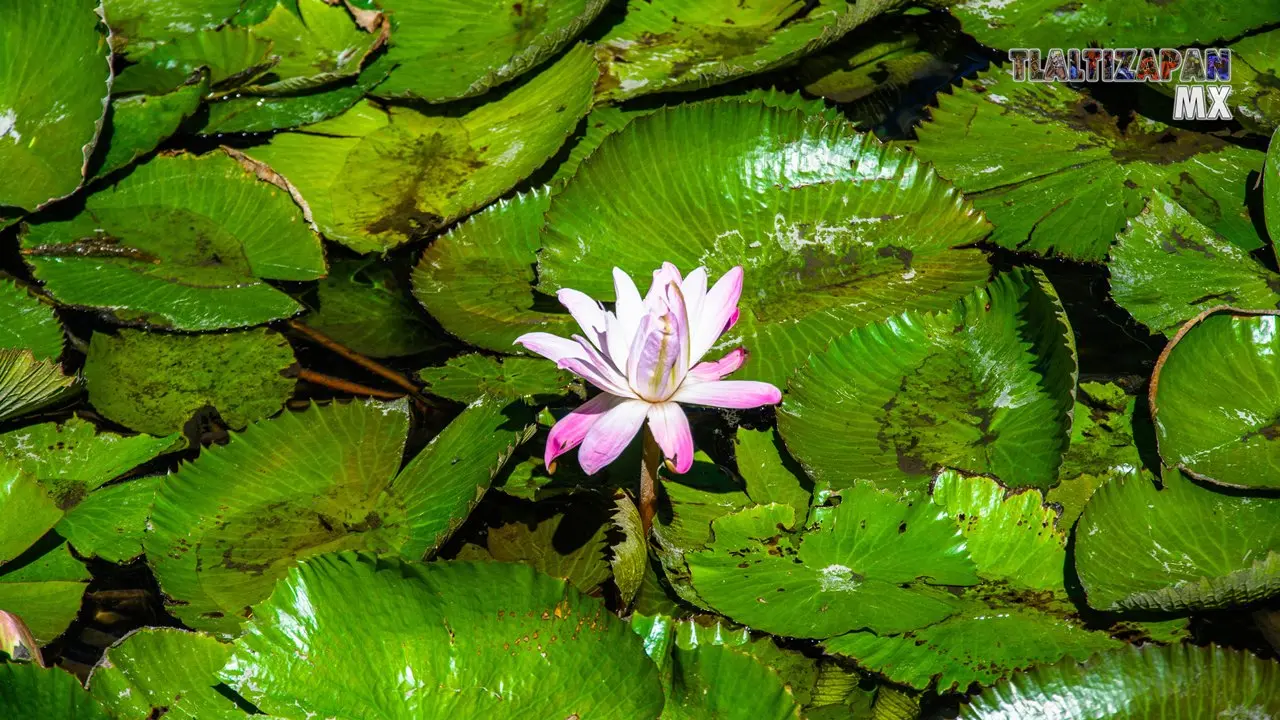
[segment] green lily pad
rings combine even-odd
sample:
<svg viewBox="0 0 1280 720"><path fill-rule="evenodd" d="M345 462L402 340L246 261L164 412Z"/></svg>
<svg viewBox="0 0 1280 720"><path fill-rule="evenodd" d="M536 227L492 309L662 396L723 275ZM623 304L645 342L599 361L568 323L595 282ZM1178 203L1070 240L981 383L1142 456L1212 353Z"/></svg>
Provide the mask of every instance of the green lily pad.
<svg viewBox="0 0 1280 720"><path fill-rule="evenodd" d="M122 329L116 336L96 333L91 340L84 371L90 402L104 417L137 431L160 435L180 431L195 413L207 407L215 408L226 425L236 430L277 412L293 393L296 380L285 374L297 363L287 339L272 330L261 328L223 334L173 335Z"/></svg>
<svg viewBox="0 0 1280 720"><path fill-rule="evenodd" d="M597 503L583 502L574 504L563 510L549 506L534 506L531 512L515 514L509 521L488 529L486 546L489 560L525 564L553 577L565 579L584 593L591 593L608 581L612 573L608 558L608 516Z"/></svg>
<svg viewBox="0 0 1280 720"><path fill-rule="evenodd" d="M263 280L311 280L326 274L321 244L283 190L258 180L225 153L216 152L201 156L161 156L141 165L118 183L87 197L84 210L73 218L23 226L23 255L47 290L59 302L104 309L120 320L186 330L207 330L254 325L294 315L302 308L288 296Z"/></svg>
<svg viewBox="0 0 1280 720"><path fill-rule="evenodd" d="M805 58L798 63L796 71L797 79L808 93L824 97L836 103L847 104L867 100L885 102L898 98L898 92L918 77L940 72L951 72L951 65L940 56L954 44L959 35L937 21L934 15L919 17L890 16L861 27L830 48Z"/></svg>
<svg viewBox="0 0 1280 720"><path fill-rule="evenodd" d="M846 487L858 480L870 480L886 488L921 487L940 466L997 476L1011 486L1049 487L1055 480L1068 440L1076 372L1074 339L1053 288L1039 271L1021 270L1002 275L985 290L976 290L947 313L909 313L841 336L793 377L779 416L779 429L792 453L815 480L818 489Z"/></svg>
<svg viewBox="0 0 1280 720"><path fill-rule="evenodd" d="M1241 311L1223 309L1204 312L1185 326L1162 353L1151 380L1150 402L1160 454L1166 464L1179 467L1200 479L1232 487L1280 489L1280 430L1280 369L1273 359L1280 345L1276 311Z"/></svg>
<svg viewBox="0 0 1280 720"><path fill-rule="evenodd" d="M78 389L77 377L64 375L60 365L54 361L39 359L28 349L0 349L0 421L8 420L40 409L63 400Z"/></svg>
<svg viewBox="0 0 1280 720"><path fill-rule="evenodd" d="M1257 132L1270 133L1280 125L1280 29L1241 38L1229 46L1232 53L1231 104L1234 118L1243 125Z"/></svg>
<svg viewBox="0 0 1280 720"><path fill-rule="evenodd" d="M77 615L90 577L84 565L72 555L66 542L59 542L48 549L43 541L0 569L0 606L22 617L36 640L42 644L51 643L66 631Z"/></svg>
<svg viewBox="0 0 1280 720"><path fill-rule="evenodd" d="M1267 230L1275 248L1276 238L1280 238L1280 141L1276 141L1280 134L1280 128L1272 137L1263 173L1263 208Z"/></svg>
<svg viewBox="0 0 1280 720"><path fill-rule="evenodd" d="M1142 213L1130 220L1127 229L1119 235L1108 264L1111 278L1112 298L1136 319L1154 331L1171 336L1187 321L1209 308L1224 304L1249 308L1280 308L1280 277L1256 261L1244 250L1204 226L1179 205L1155 190Z"/></svg>
<svg viewBox="0 0 1280 720"><path fill-rule="evenodd" d="M1264 599L1280 591L1280 504L1272 499L1224 494L1201 487L1174 470L1164 474L1164 489L1157 489L1147 478L1137 475L1117 476L1097 491L1087 505L1076 529L1076 566L1090 605L1102 610L1150 610L1183 612L1237 606Z"/></svg>
<svg viewBox="0 0 1280 720"><path fill-rule="evenodd" d="M2 663L0 667L0 715L13 720L47 720L53 718L70 718L76 720L113 720L81 686L79 681L73 674L58 668L43 668L33 663Z"/></svg>
<svg viewBox="0 0 1280 720"><path fill-rule="evenodd" d="M276 717L291 720L312 716L408 718L437 717L550 718L583 717L624 720L658 716L664 704L657 668L645 653L642 640L595 599L583 596L566 583L517 564L446 562L410 565L345 552L311 559L291 571L257 610L245 636L241 638L221 677L257 707Z"/></svg>
<svg viewBox="0 0 1280 720"><path fill-rule="evenodd" d="M0 534L0 567L18 557L37 540L41 538L62 516L62 511L34 477L18 466L6 462L0 464L0 507L6 520Z"/></svg>
<svg viewBox="0 0 1280 720"><path fill-rule="evenodd" d="M1245 251L1262 246L1244 203L1251 172L1261 169L1262 155L1211 135L1173 128L1136 115L1121 132L1118 120L1091 98L1059 83L1015 82L1005 70L982 75L950 94L941 94L932 121L920 126L914 151L962 190L996 227L991 241L1008 248L1089 261L1103 261L1111 242L1129 219L1138 215L1155 190L1180 203L1192 216Z"/></svg>
<svg viewBox="0 0 1280 720"><path fill-rule="evenodd" d="M423 558L445 541L478 500L524 434L518 407L506 408L504 402L486 399L473 404L400 471L409 420L408 406L402 401L386 404L371 401L315 406L252 425L226 446L211 448L167 478L155 496L151 531L144 540L148 558L165 593L180 603L171 608L189 627L234 636L251 605L265 598L295 560L331 550L362 549L399 553L413 559Z"/></svg>
<svg viewBox="0 0 1280 720"><path fill-rule="evenodd" d="M198 73L208 74L212 93L229 92L265 74L279 59L272 55L272 45L269 40L257 37L244 28L224 25L217 28L181 34L146 49L131 46L126 50L133 62L121 72L112 89L117 93L144 93L150 95L166 94L186 83Z"/></svg>
<svg viewBox="0 0 1280 720"><path fill-rule="evenodd" d="M1114 475L1146 471L1134 435L1136 399L1119 386L1109 383L1083 382L1078 386L1078 398L1075 404L1070 445L1059 472L1059 484L1048 491L1046 500L1062 509L1056 525L1064 531L1073 526L1094 491Z"/></svg>
<svg viewBox="0 0 1280 720"><path fill-rule="evenodd" d="M939 310L987 279L989 267L978 249L952 249L982 238L987 225L953 190L907 154L823 116L772 108L760 103L718 101L669 108L635 120L611 136L583 163L569 184L551 200L538 268L539 287L545 294L567 286L608 302L613 296L611 269L616 266L641 279L668 260L686 272L704 264L714 279L739 264L745 268L745 288L739 322L725 336L721 347L745 345L753 357L734 378L764 380L777 385L834 335L910 308Z"/></svg>
<svg viewBox="0 0 1280 720"><path fill-rule="evenodd" d="M654 2L629 0L624 18L598 46L597 55L605 72L597 92L600 101L622 99L663 91L694 90L783 66L835 41L855 27L904 4L896 0L865 0L856 4L835 0L820 0L802 5L784 0L742 4L733 0L658 0Z"/></svg>
<svg viewBox="0 0 1280 720"><path fill-rule="evenodd" d="M955 524L925 503L910 503L861 483L845 492L840 506L815 508L813 528L796 535L781 529L794 524L794 510L784 505L753 506L713 522L714 539L707 550L685 554L697 594L720 613L760 631L797 637L823 638L862 628L885 633L903 632L941 621L959 609L951 595L930 585L974 585L979 579Z"/></svg>
<svg viewBox="0 0 1280 720"><path fill-rule="evenodd" d="M797 522L803 522L809 511L813 484L795 464L783 448L781 439L774 430L751 430L740 426L735 435L735 455L738 472L744 480L746 493L755 504L766 504L777 503L787 505L794 509Z"/></svg>
<svg viewBox="0 0 1280 720"><path fill-rule="evenodd" d="M1153 10L1150 3L1139 3L1126 0L1105 0L1065 5L1055 0L960 0L948 7L961 21L964 31L988 46L996 48L1071 48L1104 47L1110 48L1175 47L1207 44L1220 39L1240 36L1253 29L1274 22L1280 9L1274 0L1263 0L1245 5L1226 0L1161 0Z"/></svg>
<svg viewBox="0 0 1280 720"><path fill-rule="evenodd" d="M631 499L624 493L618 492L614 499L615 511L611 518L614 529L621 533L622 539L610 546L610 563L621 603L624 607L630 606L640 589L649 568L648 555L648 544L639 510Z"/></svg>
<svg viewBox="0 0 1280 720"><path fill-rule="evenodd" d="M1258 659L1248 653L1216 647L1146 645L1142 648L1128 647L1100 655L1083 664L1072 661L1036 668L981 693L964 708L960 716L963 720L1006 720L1012 718L1054 717L1063 720L1159 720L1172 717L1201 718L1265 718L1280 711L1280 671L1276 662Z"/></svg>
<svg viewBox="0 0 1280 720"><path fill-rule="evenodd" d="M563 58L497 100L474 108L465 114L427 115L402 107L383 109L365 101L334 119L308 126L305 131L277 134L268 144L250 149L246 154L283 176L301 197L305 209L324 235L359 252L381 252L441 228L504 194L552 156L586 113L596 72L587 46L577 46Z"/></svg>
<svg viewBox="0 0 1280 720"><path fill-rule="evenodd" d="M376 30L366 32L345 7L320 0L294 0L289 4L277 4L264 21L249 28L250 35L270 43L272 55L279 59L271 68L268 74L241 91L250 93L267 94L287 93L316 88L359 73L366 59L386 42L389 36L389 26L380 18L368 20L370 25L376 25Z"/></svg>
<svg viewBox="0 0 1280 720"><path fill-rule="evenodd" d="M232 646L207 635L171 628L143 628L127 635L109 649L93 670L87 682L90 694L116 718L140 719L159 714L166 718L183 719L209 718L217 720L243 718L247 715L231 700L213 687L221 682L217 675L232 653Z"/></svg>
<svg viewBox="0 0 1280 720"><path fill-rule="evenodd" d="M101 0L69 0L53 3L6 3L4 24L0 31L0 166L6 170L0 178L0 208L7 206L32 210L77 191L85 179L88 162L102 125L112 83L109 41L99 30Z"/></svg>
<svg viewBox="0 0 1280 720"><path fill-rule="evenodd" d="M492 2L401 0L381 0L380 5L386 9L393 22L392 44L388 56L400 65L388 81L378 88L376 95L392 98L411 98L436 103L480 95L535 68L559 52L589 24L607 4L606 0L543 0L531 3Z"/></svg>
<svg viewBox="0 0 1280 720"><path fill-rule="evenodd" d="M369 258L332 261L329 276L318 283L314 302L308 302L311 311L302 319L304 323L358 352L376 358L394 357L424 352L438 346L431 330L405 284L391 265Z"/></svg>
<svg viewBox="0 0 1280 720"><path fill-rule="evenodd" d="M533 398L535 403L542 403L562 395L574 387L574 376L541 359L515 357L497 358L473 353L449 359L444 366L423 368L419 373L428 393L466 404L486 394L511 398Z"/></svg>
<svg viewBox="0 0 1280 720"><path fill-rule="evenodd" d="M155 493L162 482L162 477L148 477L111 485L90 494L63 517L56 527L58 534L66 538L79 554L117 563L126 563L143 554L143 542Z"/></svg>
<svg viewBox="0 0 1280 720"><path fill-rule="evenodd" d="M91 176L96 178L104 176L129 165L157 148L200 108L203 99L210 91L209 75L198 71L183 84L167 94L153 95L140 94L115 98L111 104L107 123L99 143L99 152L91 166Z"/></svg>
<svg viewBox="0 0 1280 720"><path fill-rule="evenodd" d="M214 29L223 25L241 10L242 0L178 0L162 3L158 0L106 0L105 16L113 32L112 44L117 51L132 54L155 45L159 41Z"/></svg>
<svg viewBox="0 0 1280 720"><path fill-rule="evenodd" d="M42 360L56 360L62 353L64 339L62 327L51 305L42 301L23 286L18 284L11 278L0 275L0 316L6 320L0 326L0 349L19 350L25 349L31 351L36 358Z"/></svg>

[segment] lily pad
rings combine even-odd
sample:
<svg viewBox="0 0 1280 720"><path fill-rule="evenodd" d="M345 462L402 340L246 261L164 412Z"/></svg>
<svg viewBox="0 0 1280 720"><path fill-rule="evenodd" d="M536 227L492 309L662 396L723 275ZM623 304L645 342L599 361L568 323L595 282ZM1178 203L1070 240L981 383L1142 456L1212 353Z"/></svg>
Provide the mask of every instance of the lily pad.
<svg viewBox="0 0 1280 720"><path fill-rule="evenodd" d="M558 53L592 21L607 4L606 0L544 0L522 3L500 1L472 2L468 0L381 0L380 5L390 14L394 29L389 57L399 65L389 80L376 90L379 97L410 98L436 103L479 95L526 73Z"/></svg>
<svg viewBox="0 0 1280 720"><path fill-rule="evenodd" d="M294 315L302 308L288 296L263 280L312 280L325 275L324 255L319 239L307 226L285 192L259 180L222 152L201 155L160 156L142 165L116 184L87 197L84 210L71 219L24 225L21 235L24 255L46 290L60 302L103 309L122 321L188 330L206 330L249 326Z"/></svg>
<svg viewBox="0 0 1280 720"><path fill-rule="evenodd" d="M99 31L101 0L68 0L54 3L7 2L4 8L5 21L0 29L0 166L6 170L0 178L0 208L7 206L32 210L77 191L85 179L88 162L102 125L112 81L109 40Z"/></svg>
<svg viewBox="0 0 1280 720"><path fill-rule="evenodd" d="M9 277L0 275L0 317L4 317L4 323L0 325L0 349L20 350L25 349L31 351L36 358L42 360L56 360L62 353L64 339L62 327L52 307Z"/></svg>
<svg viewBox="0 0 1280 720"><path fill-rule="evenodd" d="M1244 250L1203 225L1174 201L1155 190L1141 214L1133 218L1112 249L1109 264L1113 299L1139 321L1156 332L1172 335L1187 321L1209 308L1224 304L1250 308L1280 308L1280 276L1258 263Z"/></svg>
<svg viewBox="0 0 1280 720"><path fill-rule="evenodd" d="M132 55L161 41L222 26L241 10L242 0L180 0L162 3L158 0L106 0L106 19L113 32L112 44L118 52L127 51Z"/></svg>
<svg viewBox="0 0 1280 720"><path fill-rule="evenodd" d="M404 107L382 109L366 100L337 118L306 127L305 131L277 134L268 144L250 149L246 154L280 174L298 193L306 211L324 235L359 252L381 252L444 227L504 194L552 156L586 113L596 73L588 48L579 45L554 64L498 99L464 113L427 115Z"/></svg>
<svg viewBox="0 0 1280 720"><path fill-rule="evenodd" d="M883 633L901 632L940 622L959 608L951 595L931 585L975 585L979 580L956 525L926 503L912 503L861 483L845 492L839 506L814 508L814 527L796 535L781 529L794 524L794 510L780 504L756 506L717 519L713 524L714 539L706 551L685 554L698 595L723 615L761 631L796 637L824 638L865 627Z"/></svg>
<svg viewBox="0 0 1280 720"><path fill-rule="evenodd" d="M277 332L262 328L223 334L171 335L123 329L116 336L96 333L90 343L84 374L91 404L106 418L137 431L159 435L181 430L197 411L213 407L229 428L238 429L277 412L293 393L296 381L285 374L297 363L287 340Z"/></svg>
<svg viewBox="0 0 1280 720"><path fill-rule="evenodd" d="M278 3L264 21L248 28L251 35L270 44L272 55L278 59L267 74L241 91L258 94L272 94L294 92L315 88L359 73L366 59L383 45L389 37L389 28L384 20L375 13L359 24L346 7L321 0L293 0L290 4Z"/></svg>
<svg viewBox="0 0 1280 720"><path fill-rule="evenodd" d="M641 639L597 600L583 596L566 583L517 564L445 562L416 565L345 553L317 557L293 569L254 613L254 618L221 676L264 713L289 720L313 716L409 718L436 717L535 718L587 717L619 720L658 716L664 704L656 666L647 658Z"/></svg>
<svg viewBox="0 0 1280 720"><path fill-rule="evenodd" d="M465 403L470 402L486 394L511 398L531 398L536 403L543 403L567 392L574 384L574 376L541 359L510 357L501 359L478 354L469 354L449 359L443 367L427 367L418 373L430 394Z"/></svg>
<svg viewBox="0 0 1280 720"><path fill-rule="evenodd" d="M611 568L608 559L608 516L597 503L582 502L571 505L562 511L549 505L535 506L527 513L517 513L506 522L488 529L486 546L489 559L500 562L522 563L550 576L565 579L584 593L592 593L611 578Z"/></svg>
<svg viewBox="0 0 1280 720"><path fill-rule="evenodd" d="M621 603L625 607L631 605L642 585L649 568L647 539L639 511L634 502L624 493L619 492L615 497L615 513L610 517L615 530L621 534L622 538L610 547L610 563Z"/></svg>
<svg viewBox="0 0 1280 720"><path fill-rule="evenodd" d="M1151 379L1150 401L1160 454L1166 464L1179 467L1201 480L1242 488L1280 488L1280 404L1280 368L1273 359L1280 346L1277 311L1240 311L1220 309L1207 311L1188 323L1164 350Z"/></svg>
<svg viewBox="0 0 1280 720"><path fill-rule="evenodd" d="M49 644L64 633L77 616L90 576L84 565L72 555L66 542L57 542L56 537L46 535L46 538L0 569L0 606L22 617L36 640L42 644ZM21 511L21 507L15 508L5 503L4 512Z"/></svg>
<svg viewBox="0 0 1280 720"><path fill-rule="evenodd" d="M1215 647L1147 645L1141 648L1129 647L1101 654L1085 664L1069 661L1030 670L984 692L969 703L959 716L965 720L1009 720L1013 718L1054 717L1063 720L1158 720L1171 717L1204 718L1212 717L1263 718L1280 712L1280 672L1276 663L1259 659L1247 653Z"/></svg>
<svg viewBox="0 0 1280 720"><path fill-rule="evenodd" d="M266 598L274 584L296 560L331 550L368 549L421 559L445 541L478 500L524 433L519 408L489 398L474 403L400 471L409 420L408 406L402 401L388 404L369 401L317 406L252 425L226 446L212 448L165 479L154 501L153 530L144 541L149 560L165 593L180 603L171 610L190 627L234 636L251 605Z"/></svg>
<svg viewBox="0 0 1280 720"><path fill-rule="evenodd" d="M1231 101L1234 118L1256 132L1270 133L1280 125L1280 30L1273 30L1243 37L1230 45L1232 56L1232 87Z"/></svg>
<svg viewBox="0 0 1280 720"><path fill-rule="evenodd" d="M988 289L975 291L948 312L907 314L859 329L834 341L793 378L779 417L779 429L788 447L815 480L818 489L846 487L861 479L891 488L920 487L942 466L995 475L1011 486L1049 487L1054 481L1068 442L1076 372L1074 339L1053 288L1039 271L1021 270L1001 275Z"/></svg>
<svg viewBox="0 0 1280 720"><path fill-rule="evenodd" d="M91 493L63 517L56 527L58 534L67 539L80 555L118 563L127 563L143 554L143 538L146 532L155 493L162 481L162 477L148 477L111 485Z"/></svg>
<svg viewBox="0 0 1280 720"><path fill-rule="evenodd" d="M231 654L233 647L207 635L172 628L143 628L126 636L107 650L103 657L93 669L87 682L90 693L116 718L140 719L159 714L166 718L231 720L247 716L236 704L213 687L221 682L217 675Z"/></svg>
<svg viewBox="0 0 1280 720"><path fill-rule="evenodd" d="M786 452L779 435L773 430L751 430L740 426L735 435L735 456L738 471L745 483L746 493L755 504L779 503L793 507L798 522L803 522L808 513L811 500L812 483Z"/></svg>
<svg viewBox="0 0 1280 720"><path fill-rule="evenodd" d="M1076 566L1090 605L1102 610L1148 610L1181 612L1239 606L1280 593L1280 504L1269 498L1224 494L1201 487L1174 470L1164 474L1164 489L1157 489L1147 478L1137 475L1117 476L1095 493L1083 512L1076 530Z"/></svg>
<svg viewBox="0 0 1280 720"><path fill-rule="evenodd" d="M745 345L753 357L736 376L779 384L835 334L910 309L948 309L953 301L987 279L989 268L980 250L952 248L979 240L987 231L986 222L949 187L909 155L823 116L772 108L761 103L718 101L669 108L635 120L603 142L551 202L538 269L539 287L545 294L567 286L608 302L613 296L611 269L616 265L636 277L645 277L667 260L686 272L703 264L714 278L740 264L746 272L740 320L725 336L721 347Z"/></svg>
<svg viewBox="0 0 1280 720"><path fill-rule="evenodd" d="M735 0L656 0L629 0L624 18L597 47L597 55L605 72L597 92L600 101L612 101L663 91L700 89L736 78L780 67L834 42L855 27L904 4L896 0L865 0L855 4L837 0L820 0L802 5L788 0L771 0L759 3L740 3Z"/></svg>
<svg viewBox="0 0 1280 720"><path fill-rule="evenodd" d="M1276 141L1280 134L1280 128L1272 137L1263 173L1263 209L1267 230L1272 239L1274 249L1277 238L1280 238L1280 141Z"/></svg>
<svg viewBox="0 0 1280 720"><path fill-rule="evenodd" d="M1135 412L1137 399L1113 383L1081 382L1078 388L1078 397L1073 414L1070 446L1059 471L1059 484L1047 492L1046 500L1062 509L1056 525L1064 531L1073 526L1094 491L1114 475L1138 472L1147 472L1135 439Z"/></svg>
<svg viewBox="0 0 1280 720"><path fill-rule="evenodd" d="M78 390L77 377L64 375L60 366L54 361L39 359L28 349L0 349L0 421L8 420L40 409L61 401Z"/></svg>
<svg viewBox="0 0 1280 720"><path fill-rule="evenodd" d="M79 681L73 674L58 668L43 668L33 663L1 663L0 668L0 714L13 720L46 720L50 718L72 718L76 720L112 720L109 716L81 686Z"/></svg>
<svg viewBox="0 0 1280 720"><path fill-rule="evenodd" d="M914 151L962 190L996 227L991 241L1007 248L1088 261L1103 261L1112 241L1156 190L1178 202L1195 218L1247 252L1263 245L1244 205L1250 174L1261 169L1262 155L1211 135L1173 128L1137 115L1123 127L1097 101L1062 84L1014 81L1006 70L984 74L950 94L941 94L932 121L920 126Z"/></svg>
<svg viewBox="0 0 1280 720"><path fill-rule="evenodd" d="M1219 39L1237 37L1251 30L1274 22L1280 7L1274 0L1264 0L1244 6L1229 0L1160 0L1153 10L1151 2L1131 2L1127 0L1097 0L1086 3L1063 4L1055 0L960 0L948 7L962 22L964 31L992 48L1071 48L1104 47L1112 48L1175 47L1212 43Z"/></svg>
<svg viewBox="0 0 1280 720"><path fill-rule="evenodd" d="M332 261L329 276L317 283L314 302L308 302L311 311L302 319L304 323L359 353L378 358L417 354L438 346L421 311L393 266L370 258Z"/></svg>
<svg viewBox="0 0 1280 720"><path fill-rule="evenodd" d="M196 72L187 82L171 92L159 95L140 94L117 98L112 101L108 118L90 174L95 178L104 176L129 165L157 148L200 108L204 96L208 94L210 87L208 73Z"/></svg>
<svg viewBox="0 0 1280 720"><path fill-rule="evenodd" d="M253 35L245 28L225 25L217 28L181 34L146 49L131 46L125 50L133 62L120 73L112 89L117 93L143 93L151 95L166 94L187 83L198 74L208 74L212 94L229 92L265 74L279 59L272 55L271 41Z"/></svg>

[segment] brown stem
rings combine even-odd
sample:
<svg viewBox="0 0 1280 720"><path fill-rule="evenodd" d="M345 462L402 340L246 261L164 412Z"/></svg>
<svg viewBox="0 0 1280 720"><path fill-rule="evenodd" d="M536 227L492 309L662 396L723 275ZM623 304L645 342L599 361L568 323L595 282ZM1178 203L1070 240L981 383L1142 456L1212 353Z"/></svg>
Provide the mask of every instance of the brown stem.
<svg viewBox="0 0 1280 720"><path fill-rule="evenodd" d="M305 369L301 369L298 374L298 379L350 394L363 395L383 399L400 399L403 394L373 388L346 380Z"/></svg>
<svg viewBox="0 0 1280 720"><path fill-rule="evenodd" d="M657 498L656 489L660 481L658 473L663 459L662 451L647 424L643 431L643 449L641 462L640 489L638 508L641 516L643 536L647 539L649 535L656 512Z"/></svg>
<svg viewBox="0 0 1280 720"><path fill-rule="evenodd" d="M292 330L325 348L405 389L410 397L428 406L433 405L421 395L416 385L402 374L341 344L335 340L297 320L290 320L289 325Z"/></svg>

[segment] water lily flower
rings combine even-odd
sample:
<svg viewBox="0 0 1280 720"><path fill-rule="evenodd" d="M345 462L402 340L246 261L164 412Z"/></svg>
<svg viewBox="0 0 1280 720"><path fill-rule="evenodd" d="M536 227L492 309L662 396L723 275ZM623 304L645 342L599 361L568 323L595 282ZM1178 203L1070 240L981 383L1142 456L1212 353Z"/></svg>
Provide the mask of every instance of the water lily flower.
<svg viewBox="0 0 1280 720"><path fill-rule="evenodd" d="M646 421L671 470L683 474L693 463L693 441L682 403L739 410L780 403L781 391L768 382L723 380L742 366L748 354L739 346L717 361L701 362L703 357L740 316L737 306L743 287L743 268L732 268L708 290L708 273L702 266L683 278L674 264L666 263L653 274L653 283L643 300L630 276L616 267L613 274L617 304L612 312L579 290L563 289L556 295L584 331L568 339L540 331L523 335L514 342L580 376L603 391L553 425L544 455L548 468L557 457L579 446L579 463L586 473L593 474L617 458Z"/></svg>

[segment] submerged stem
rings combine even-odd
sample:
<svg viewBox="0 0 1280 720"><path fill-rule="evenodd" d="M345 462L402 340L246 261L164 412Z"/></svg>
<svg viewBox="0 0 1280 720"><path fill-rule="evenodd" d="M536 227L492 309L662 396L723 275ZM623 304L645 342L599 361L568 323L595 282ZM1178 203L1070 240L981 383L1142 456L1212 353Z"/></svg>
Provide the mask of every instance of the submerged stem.
<svg viewBox="0 0 1280 720"><path fill-rule="evenodd" d="M640 488L638 507L641 519L643 534L647 541L656 511L657 498L656 489L659 482L658 474L663 458L662 452L647 423L643 431L643 448L641 461Z"/></svg>

